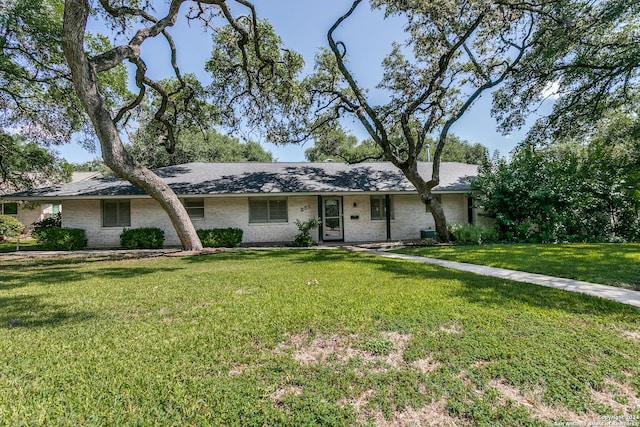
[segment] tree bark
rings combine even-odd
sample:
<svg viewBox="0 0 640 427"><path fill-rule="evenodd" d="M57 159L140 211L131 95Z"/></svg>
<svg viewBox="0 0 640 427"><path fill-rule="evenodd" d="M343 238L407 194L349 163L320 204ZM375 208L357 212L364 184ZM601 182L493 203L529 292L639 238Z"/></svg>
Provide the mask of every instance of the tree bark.
<svg viewBox="0 0 640 427"><path fill-rule="evenodd" d="M433 170L431 180L425 181L419 173L417 169L417 162L412 162L408 165L394 162L395 166L399 168L408 180L415 186L422 201L428 210L433 216L439 241L445 243L451 241L451 235L448 229L446 218L442 204L433 196L432 191L439 183L439 164L432 164Z"/></svg>
<svg viewBox="0 0 640 427"><path fill-rule="evenodd" d="M137 186L158 202L168 215L185 251L198 251L203 248L186 210L173 190L153 172L136 162L125 149L108 107L97 83L97 72L84 53L84 38L90 6L87 0L65 0L63 30L63 50L72 75L75 90L94 127L99 141L104 162L119 176Z"/></svg>

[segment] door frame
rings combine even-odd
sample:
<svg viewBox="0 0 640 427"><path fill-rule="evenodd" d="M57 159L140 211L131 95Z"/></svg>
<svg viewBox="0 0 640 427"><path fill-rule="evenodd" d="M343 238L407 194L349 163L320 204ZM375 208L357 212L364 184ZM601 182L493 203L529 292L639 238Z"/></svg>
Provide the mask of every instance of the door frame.
<svg viewBox="0 0 640 427"><path fill-rule="evenodd" d="M319 236L322 241L344 241L344 233L343 196L329 196L327 197L322 197L322 224L321 228L322 236ZM338 206L339 216L337 217L339 220L339 237L334 237L326 235L326 202L331 200L335 200L338 202ZM337 218L335 217L328 217L331 218Z"/></svg>

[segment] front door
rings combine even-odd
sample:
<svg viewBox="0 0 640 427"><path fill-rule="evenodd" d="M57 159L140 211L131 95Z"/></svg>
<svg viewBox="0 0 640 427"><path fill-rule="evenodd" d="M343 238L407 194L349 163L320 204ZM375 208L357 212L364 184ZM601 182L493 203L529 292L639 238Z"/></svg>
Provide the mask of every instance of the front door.
<svg viewBox="0 0 640 427"><path fill-rule="evenodd" d="M335 197L331 198L324 198L323 203L324 207L323 212L323 241L342 240L343 238L343 227L342 208L341 203L342 199L339 197Z"/></svg>

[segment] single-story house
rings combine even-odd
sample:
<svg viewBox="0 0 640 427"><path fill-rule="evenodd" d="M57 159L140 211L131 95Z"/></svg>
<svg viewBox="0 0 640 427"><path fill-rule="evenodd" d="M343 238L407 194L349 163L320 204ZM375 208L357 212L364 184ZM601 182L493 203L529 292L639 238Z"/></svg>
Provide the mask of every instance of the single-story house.
<svg viewBox="0 0 640 427"><path fill-rule="evenodd" d="M291 242L299 231L295 222L321 217L321 226L313 234L314 240L354 242L421 238L421 230L435 229L434 219L419 198L415 189L398 169L386 162L364 163L352 165L334 162L318 163L192 163L160 168L155 171L180 197L197 229L235 227L243 229L243 243ZM86 231L89 247L119 247L119 236L123 228L158 227L165 231L165 246L179 245L179 241L167 215L155 201L127 181L114 177L98 177L87 180L5 195L4 200L60 203L64 205L62 220L64 227L82 228ZM440 184L432 191L441 200L449 223L472 223L480 220L471 202L469 178L477 175L478 166L459 163L442 163ZM424 177L430 177L432 165L424 161L418 167Z"/></svg>
<svg viewBox="0 0 640 427"><path fill-rule="evenodd" d="M10 200L0 201L0 214L11 216L15 218L28 229L34 223L46 218L54 216L62 211L61 201L52 199L42 202L38 201L26 202L22 200L16 201ZM77 182L102 176L99 172L73 172L71 182ZM17 189L8 185L0 185L0 200L3 193L14 193ZM40 184L47 181L46 178L40 180Z"/></svg>

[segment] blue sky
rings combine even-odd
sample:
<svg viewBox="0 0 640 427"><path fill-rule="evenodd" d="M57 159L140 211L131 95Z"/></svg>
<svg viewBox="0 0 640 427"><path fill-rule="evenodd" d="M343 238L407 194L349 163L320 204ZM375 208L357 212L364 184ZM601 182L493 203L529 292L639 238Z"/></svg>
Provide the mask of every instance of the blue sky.
<svg viewBox="0 0 640 427"><path fill-rule="evenodd" d="M333 22L347 10L352 2L348 0L254 0L259 17L268 19L283 40L286 47L299 52L304 56L308 71L312 71L314 55L319 47L327 47L326 32ZM402 30L402 23L397 18L385 19L380 12L371 10L368 5L362 4L353 16L340 27L337 33L338 38L346 43L352 68L358 81L369 88L375 88L381 77L381 60L390 49L392 41L402 41L406 38ZM495 120L490 116L491 102L490 95L479 100L465 116L452 129L453 133L473 143L480 143L488 147L490 152L497 150L503 155L507 155L522 138L523 132L508 136L497 133ZM178 47L178 63L183 73L194 72L205 82L209 79L204 69L204 63L210 54L210 35L206 34L195 24L190 27L182 20L170 30ZM161 41L146 42L142 48L142 54L148 66L150 76L157 79L169 76L171 71L166 48ZM304 150L313 143L309 142L304 146L294 145L278 146L262 141L264 147L273 153L279 161L304 161ZM63 157L72 162L83 162L99 156L99 151L92 153L73 143L60 147L59 152ZM345 122L345 126L360 139L368 137L361 126L354 122Z"/></svg>

